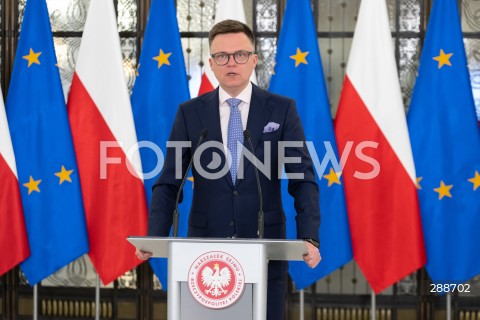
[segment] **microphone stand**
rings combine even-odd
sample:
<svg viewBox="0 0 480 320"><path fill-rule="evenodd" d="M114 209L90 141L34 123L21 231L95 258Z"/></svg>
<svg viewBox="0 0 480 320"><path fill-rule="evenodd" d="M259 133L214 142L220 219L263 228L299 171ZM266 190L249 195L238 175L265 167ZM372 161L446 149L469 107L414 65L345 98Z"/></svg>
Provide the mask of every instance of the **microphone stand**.
<svg viewBox="0 0 480 320"><path fill-rule="evenodd" d="M254 161L253 166L254 164L255 173L257 188L259 199L258 225L257 234L259 239L263 239L264 237L264 222L263 201L262 192L260 183L258 170L257 166L256 157L254 156ZM250 135L250 133L248 129L247 128L244 132L244 136L245 138L248 142L251 149L251 152L254 154L254 150Z"/></svg>
<svg viewBox="0 0 480 320"><path fill-rule="evenodd" d="M194 153L193 153L186 170L182 180L181 184L177 193L174 212L173 213L173 224L172 237L178 237L178 233L179 215L178 207L181 193L182 191L187 178L188 173L193 163L194 156L196 151L208 133L208 129L204 128L201 133L200 137L195 149Z"/></svg>

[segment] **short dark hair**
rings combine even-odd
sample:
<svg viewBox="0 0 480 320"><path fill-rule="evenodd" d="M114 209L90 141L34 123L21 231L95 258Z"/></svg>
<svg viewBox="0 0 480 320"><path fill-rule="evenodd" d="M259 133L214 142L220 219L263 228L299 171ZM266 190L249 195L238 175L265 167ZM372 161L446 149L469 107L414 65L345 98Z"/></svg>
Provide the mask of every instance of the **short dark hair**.
<svg viewBox="0 0 480 320"><path fill-rule="evenodd" d="M255 39L253 31L251 30L249 26L239 21L235 20L229 20L224 20L219 22L213 26L209 33L209 45L211 45L213 41L216 36L221 34L238 33L244 33L248 37L254 47L255 45Z"/></svg>

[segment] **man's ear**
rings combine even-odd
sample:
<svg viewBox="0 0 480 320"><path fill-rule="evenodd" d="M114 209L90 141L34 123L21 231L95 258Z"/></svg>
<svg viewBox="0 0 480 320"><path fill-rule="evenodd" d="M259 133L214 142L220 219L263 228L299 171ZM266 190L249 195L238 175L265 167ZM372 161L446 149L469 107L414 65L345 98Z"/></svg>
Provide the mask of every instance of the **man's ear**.
<svg viewBox="0 0 480 320"><path fill-rule="evenodd" d="M253 54L252 57L252 61L254 62L255 66L257 65L258 61L258 54Z"/></svg>

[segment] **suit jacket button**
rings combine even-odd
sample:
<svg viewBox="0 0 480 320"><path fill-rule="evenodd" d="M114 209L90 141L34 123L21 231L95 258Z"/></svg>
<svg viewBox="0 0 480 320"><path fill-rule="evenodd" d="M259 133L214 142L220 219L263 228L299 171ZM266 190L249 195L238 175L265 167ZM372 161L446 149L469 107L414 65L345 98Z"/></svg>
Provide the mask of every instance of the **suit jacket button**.
<svg viewBox="0 0 480 320"><path fill-rule="evenodd" d="M238 191L235 190L233 193L234 196L238 196Z"/></svg>
<svg viewBox="0 0 480 320"><path fill-rule="evenodd" d="M234 221L230 221L230 226L233 226L234 225Z"/></svg>

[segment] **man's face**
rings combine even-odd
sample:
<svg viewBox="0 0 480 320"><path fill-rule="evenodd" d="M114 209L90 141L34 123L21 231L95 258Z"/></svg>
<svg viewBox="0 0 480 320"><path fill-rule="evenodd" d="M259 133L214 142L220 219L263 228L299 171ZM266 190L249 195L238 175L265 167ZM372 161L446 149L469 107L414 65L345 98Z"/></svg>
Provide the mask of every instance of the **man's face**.
<svg viewBox="0 0 480 320"><path fill-rule="evenodd" d="M211 68L221 87L234 98L245 88L249 82L250 77L258 61L258 56L253 53L245 64L238 64L235 60L233 56L230 56L227 64L222 66L217 65L213 58L211 56L209 60ZM220 52L224 52L231 54L241 50L250 52L254 51L253 46L248 37L243 33L218 34L213 40L210 49L211 55Z"/></svg>

